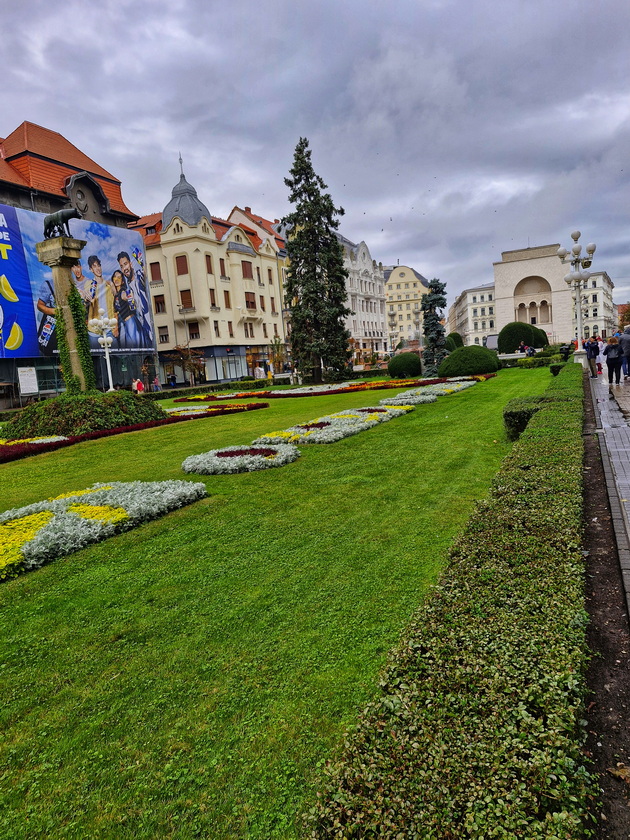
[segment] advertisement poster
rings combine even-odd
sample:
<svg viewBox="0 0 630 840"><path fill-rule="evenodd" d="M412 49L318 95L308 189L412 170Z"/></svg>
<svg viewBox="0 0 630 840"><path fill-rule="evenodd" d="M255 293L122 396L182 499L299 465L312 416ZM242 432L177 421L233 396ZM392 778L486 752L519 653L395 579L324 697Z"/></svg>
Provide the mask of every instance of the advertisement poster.
<svg viewBox="0 0 630 840"><path fill-rule="evenodd" d="M97 333L90 331L89 320L99 317L99 308L117 322L112 331L113 342L111 353L154 352L154 333L148 295L142 237L138 232L82 220L72 219L69 224L72 238L86 241L81 258L72 268L73 280L84 301L91 349L93 353L102 353ZM56 301L51 269L38 261L35 244L43 240L44 215L0 204L0 358L26 358L55 356L57 352L55 309Z"/></svg>

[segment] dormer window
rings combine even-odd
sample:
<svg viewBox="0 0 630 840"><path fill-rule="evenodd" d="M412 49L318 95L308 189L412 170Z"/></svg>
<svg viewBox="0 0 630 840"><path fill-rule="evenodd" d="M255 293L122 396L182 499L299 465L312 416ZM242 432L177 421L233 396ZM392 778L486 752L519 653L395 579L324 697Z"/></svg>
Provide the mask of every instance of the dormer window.
<svg viewBox="0 0 630 840"><path fill-rule="evenodd" d="M182 229L179 223L176 223L174 227L174 233L178 234L182 232Z"/></svg>
<svg viewBox="0 0 630 840"><path fill-rule="evenodd" d="M149 227L148 227L146 231L147 235L152 235L156 233L156 228L153 226Z"/></svg>
<svg viewBox="0 0 630 840"><path fill-rule="evenodd" d="M208 225L204 222L204 223L202 226L202 232L206 234L209 234L209 229Z"/></svg>
<svg viewBox="0 0 630 840"><path fill-rule="evenodd" d="M238 234L236 234L235 237L235 241L238 242L242 242L242 237Z"/></svg>

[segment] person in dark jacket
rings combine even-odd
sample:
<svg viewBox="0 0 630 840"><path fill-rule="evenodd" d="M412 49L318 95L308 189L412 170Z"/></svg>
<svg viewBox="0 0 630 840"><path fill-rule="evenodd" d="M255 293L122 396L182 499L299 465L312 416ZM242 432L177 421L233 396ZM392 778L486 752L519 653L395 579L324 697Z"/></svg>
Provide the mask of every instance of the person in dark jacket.
<svg viewBox="0 0 630 840"><path fill-rule="evenodd" d="M605 356L608 370L608 375L609 383L613 385L613 375L615 378L615 384L620 386L620 381L623 355L621 347L617 338L613 336L609 339L603 351L603 355Z"/></svg>
<svg viewBox="0 0 630 840"><path fill-rule="evenodd" d="M584 347L590 370L591 378L597 379L597 358L599 354L599 347L598 343L594 337L592 337L585 343Z"/></svg>
<svg viewBox="0 0 630 840"><path fill-rule="evenodd" d="M622 363L624 371L624 379L627 378L630 371L630 325L625 327L623 333L620 334L618 338L624 358Z"/></svg>

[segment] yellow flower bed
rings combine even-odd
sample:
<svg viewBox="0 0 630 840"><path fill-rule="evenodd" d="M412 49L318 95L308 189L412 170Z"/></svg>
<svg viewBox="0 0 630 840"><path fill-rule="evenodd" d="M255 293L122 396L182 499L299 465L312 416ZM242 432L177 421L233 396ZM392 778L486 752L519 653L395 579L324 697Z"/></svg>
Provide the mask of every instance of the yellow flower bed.
<svg viewBox="0 0 630 840"><path fill-rule="evenodd" d="M111 485L100 487L90 488L78 491L73 491L58 495L58 496L50 498L48 501L53 501L60 500L77 496L81 496L89 494L98 492L102 490L107 490L111 489Z"/></svg>
<svg viewBox="0 0 630 840"><path fill-rule="evenodd" d="M25 544L35 537L39 530L53 518L54 514L50 511L37 512L5 523L0 524L0 543L2 550L0 557L0 579L17 572L23 559L22 548Z"/></svg>
<svg viewBox="0 0 630 840"><path fill-rule="evenodd" d="M127 512L122 507L103 506L83 504L72 504L66 509L87 519L91 519L105 523L116 524L129 518Z"/></svg>

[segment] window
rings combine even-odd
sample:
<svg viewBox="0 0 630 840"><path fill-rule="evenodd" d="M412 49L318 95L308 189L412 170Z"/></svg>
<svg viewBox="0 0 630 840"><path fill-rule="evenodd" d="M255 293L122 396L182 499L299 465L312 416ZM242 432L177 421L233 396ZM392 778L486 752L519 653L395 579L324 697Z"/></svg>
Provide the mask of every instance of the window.
<svg viewBox="0 0 630 840"><path fill-rule="evenodd" d="M164 344L169 342L169 338L168 327L158 327L158 335L160 344Z"/></svg>
<svg viewBox="0 0 630 840"><path fill-rule="evenodd" d="M205 256L206 266L206 270L208 274L213 274L213 268L212 259L211 255L206 254Z"/></svg>
<svg viewBox="0 0 630 840"><path fill-rule="evenodd" d="M256 266L256 270L257 280L260 285L261 282L261 276L260 267L258 266Z"/></svg>
<svg viewBox="0 0 630 840"><path fill-rule="evenodd" d="M410 299L410 295L408 294L405 295L405 300L409 300Z"/></svg>
<svg viewBox="0 0 630 840"><path fill-rule="evenodd" d="M593 335L597 336L599 332L598 327L599 326L595 325L593 327Z"/></svg>
<svg viewBox="0 0 630 840"><path fill-rule="evenodd" d="M244 322L244 327L245 337L248 338L254 338L253 324L248 322Z"/></svg>
<svg viewBox="0 0 630 840"><path fill-rule="evenodd" d="M219 338L220 336L219 322L215 320L213 321L213 325L214 333L215 337Z"/></svg>
<svg viewBox="0 0 630 840"><path fill-rule="evenodd" d="M263 311L265 311L265 300L263 295L260 295L259 297L260 305L260 309Z"/></svg>
<svg viewBox="0 0 630 840"><path fill-rule="evenodd" d="M275 315L276 313L277 315L275 304L275 298L271 297L270 299L271 313Z"/></svg>
<svg viewBox="0 0 630 840"><path fill-rule="evenodd" d="M401 294L400 296L399 294L397 297L397 300L401 300L402 298Z"/></svg>
<svg viewBox="0 0 630 840"><path fill-rule="evenodd" d="M476 317L478 314L478 310L477 308L473 308L473 317Z"/></svg>
<svg viewBox="0 0 630 840"><path fill-rule="evenodd" d="M268 283L271 284L273 283L273 279L272 270L271 268L268 268Z"/></svg>
<svg viewBox="0 0 630 840"><path fill-rule="evenodd" d="M489 315L493 315L493 307L491 306L489 307L488 308L488 313Z"/></svg>
<svg viewBox="0 0 630 840"><path fill-rule="evenodd" d="M253 266L251 262L247 261L242 261L242 277L245 279L253 279Z"/></svg>
<svg viewBox="0 0 630 840"><path fill-rule="evenodd" d="M186 255L181 255L176 257L176 272L178 276L188 274L188 263Z"/></svg>
<svg viewBox="0 0 630 840"><path fill-rule="evenodd" d="M230 309L231 307L231 302L230 291L228 290L224 290L224 304L225 308Z"/></svg>
<svg viewBox="0 0 630 840"><path fill-rule="evenodd" d="M489 293L488 296L488 301L492 301L493 300L493 296L492 293Z"/></svg>
<svg viewBox="0 0 630 840"><path fill-rule="evenodd" d="M536 317L531 317L530 320L530 322L532 325L536 325Z"/></svg>
<svg viewBox="0 0 630 840"><path fill-rule="evenodd" d="M476 303L477 302L477 298L476 295L473 295L472 300L473 303Z"/></svg>
<svg viewBox="0 0 630 840"><path fill-rule="evenodd" d="M474 322L473 329L474 327L474 331L478 331L478 322Z"/></svg>
<svg viewBox="0 0 630 840"><path fill-rule="evenodd" d="M193 304L191 292L188 288L180 291L181 307L187 309L193 308Z"/></svg>
<svg viewBox="0 0 630 840"><path fill-rule="evenodd" d="M216 294L214 289L210 288L209 290L210 304L213 307L217 306L216 305Z"/></svg>
<svg viewBox="0 0 630 840"><path fill-rule="evenodd" d="M189 338L192 340L198 339L200 338L199 325L197 321L192 321L188 323Z"/></svg>
<svg viewBox="0 0 630 840"><path fill-rule="evenodd" d="M474 343L478 345L480 343L479 341L479 337L476 336L474 340Z"/></svg>
<svg viewBox="0 0 630 840"><path fill-rule="evenodd" d="M401 289L401 284L399 283L400 284L396 284L396 289Z"/></svg>
<svg viewBox="0 0 630 840"><path fill-rule="evenodd" d="M222 277L226 277L225 259L221 258L220 259L220 274Z"/></svg>
<svg viewBox="0 0 630 840"><path fill-rule="evenodd" d="M413 288L417 288L417 284L415 281L413 284Z"/></svg>
<svg viewBox="0 0 630 840"><path fill-rule="evenodd" d="M596 288L597 286L597 282L598 281L594 280L592 282L592 288Z"/></svg>
<svg viewBox="0 0 630 840"><path fill-rule="evenodd" d="M274 336L278 337L279 336L277 324L274 323Z"/></svg>
<svg viewBox="0 0 630 840"><path fill-rule="evenodd" d="M480 295L480 301L483 302L484 300L484 295L482 295L484 294Z"/></svg>
<svg viewBox="0 0 630 840"><path fill-rule="evenodd" d="M182 229L178 222L176 223L174 227L174 232L177 233L181 233L182 231Z"/></svg>
<svg viewBox="0 0 630 840"><path fill-rule="evenodd" d="M597 318L598 316L598 309L595 307L594 307L592 312L592 316L593 318ZM593 329L595 335L596 332L594 328L594 330Z"/></svg>
<svg viewBox="0 0 630 840"><path fill-rule="evenodd" d="M411 304L407 303L409 304L406 304L406 309L409 310L411 309Z"/></svg>
<svg viewBox="0 0 630 840"><path fill-rule="evenodd" d="M155 314L166 313L165 299L164 295L155 295L154 298L154 310Z"/></svg>
<svg viewBox="0 0 630 840"><path fill-rule="evenodd" d="M597 294L593 294L592 297L592 302L597 304L598 300Z"/></svg>
<svg viewBox="0 0 630 840"><path fill-rule="evenodd" d="M485 331L486 329L486 322L484 321L482 321L481 328L482 326L482 331Z"/></svg>
<svg viewBox="0 0 630 840"><path fill-rule="evenodd" d="M255 293L245 292L245 298L246 308L251 310L255 310L256 308Z"/></svg>
<svg viewBox="0 0 630 840"><path fill-rule="evenodd" d="M494 322L495 321L491 320L489 322L489 328L492 329L494 328Z"/></svg>
<svg viewBox="0 0 630 840"><path fill-rule="evenodd" d="M407 320L411 320L411 315L409 312L407 315Z"/></svg>
<svg viewBox="0 0 630 840"><path fill-rule="evenodd" d="M264 338L266 338L268 337L267 332L267 326L264 322L263 324L263 334Z"/></svg>
<svg viewBox="0 0 630 840"><path fill-rule="evenodd" d="M405 283L404 286L405 289L408 289L409 288L409 284L407 283Z"/></svg>
<svg viewBox="0 0 630 840"><path fill-rule="evenodd" d="M150 269L151 281L156 282L161 282L162 280L160 262L151 262L150 265Z"/></svg>
<svg viewBox="0 0 630 840"><path fill-rule="evenodd" d="M398 304L398 310L402 310L403 307L402 304Z"/></svg>
<svg viewBox="0 0 630 840"><path fill-rule="evenodd" d="M402 321L403 319L403 315L401 314L400 313L398 317L399 321Z"/></svg>
<svg viewBox="0 0 630 840"><path fill-rule="evenodd" d="M227 324L229 337L234 337L233 326L232 322L228 320Z"/></svg>

